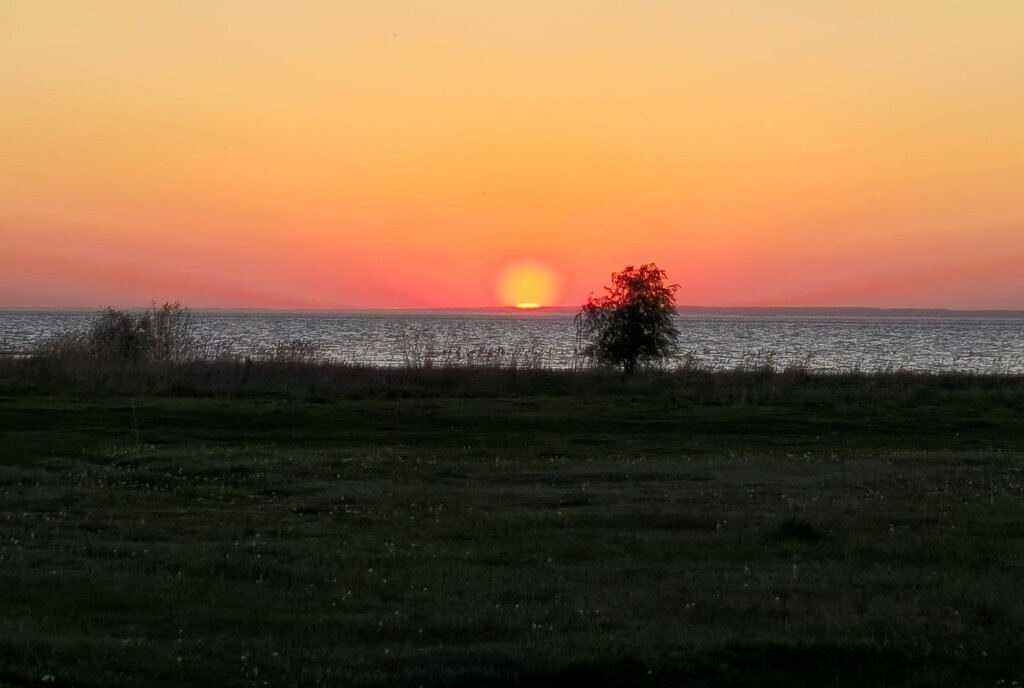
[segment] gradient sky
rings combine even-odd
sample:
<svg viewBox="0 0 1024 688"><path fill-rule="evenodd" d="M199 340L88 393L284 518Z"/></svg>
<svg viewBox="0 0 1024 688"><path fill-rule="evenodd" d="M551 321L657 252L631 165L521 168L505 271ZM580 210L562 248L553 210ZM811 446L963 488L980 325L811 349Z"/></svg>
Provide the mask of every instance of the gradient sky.
<svg viewBox="0 0 1024 688"><path fill-rule="evenodd" d="M1024 3L1019 0L508 0L355 1L339 0L1 0L0 13L0 306L125 306L175 299L192 306L305 307L489 306L507 303L501 276L511 264L547 264L554 272L552 303L577 305L625 264L656 261L680 285L679 302L700 305L842 305L1024 309Z"/></svg>

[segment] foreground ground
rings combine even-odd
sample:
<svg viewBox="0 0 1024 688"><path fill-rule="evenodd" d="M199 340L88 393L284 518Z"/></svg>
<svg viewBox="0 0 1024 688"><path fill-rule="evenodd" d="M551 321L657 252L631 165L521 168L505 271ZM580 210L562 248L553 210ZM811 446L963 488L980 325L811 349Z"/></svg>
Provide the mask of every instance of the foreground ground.
<svg viewBox="0 0 1024 688"><path fill-rule="evenodd" d="M544 685L915 685L1011 685L1024 682L1024 398L1018 385L995 393L957 390L910 395L846 394L811 387L751 401L639 390L500 398L366 399L335 400L0 397L0 686L331 686Z"/></svg>

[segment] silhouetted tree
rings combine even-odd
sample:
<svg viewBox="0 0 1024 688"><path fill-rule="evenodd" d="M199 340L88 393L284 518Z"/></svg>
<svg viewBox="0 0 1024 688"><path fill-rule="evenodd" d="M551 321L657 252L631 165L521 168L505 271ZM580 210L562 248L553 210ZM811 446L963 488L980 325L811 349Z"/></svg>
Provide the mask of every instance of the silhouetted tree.
<svg viewBox="0 0 1024 688"><path fill-rule="evenodd" d="M675 313L674 295L679 285L666 283L666 272L651 263L638 267L628 266L621 272L613 273L611 286L605 287L606 294L598 298L591 295L575 318L578 344L583 355L597 362L621 367L627 376L632 374L637 366L650 364L671 355L675 350L678 331L674 321Z"/></svg>

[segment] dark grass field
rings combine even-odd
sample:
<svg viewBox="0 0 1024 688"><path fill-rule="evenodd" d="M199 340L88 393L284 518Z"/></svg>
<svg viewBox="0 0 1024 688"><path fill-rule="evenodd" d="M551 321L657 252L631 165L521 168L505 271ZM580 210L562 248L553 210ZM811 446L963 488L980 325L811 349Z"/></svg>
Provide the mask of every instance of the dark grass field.
<svg viewBox="0 0 1024 688"><path fill-rule="evenodd" d="M444 384L435 395L399 390L336 396L137 397L9 393L0 399L0 686L619 686L1007 686L1024 683L1024 398L1020 379L710 378L560 385L557 376L533 388L495 385L493 395Z"/></svg>

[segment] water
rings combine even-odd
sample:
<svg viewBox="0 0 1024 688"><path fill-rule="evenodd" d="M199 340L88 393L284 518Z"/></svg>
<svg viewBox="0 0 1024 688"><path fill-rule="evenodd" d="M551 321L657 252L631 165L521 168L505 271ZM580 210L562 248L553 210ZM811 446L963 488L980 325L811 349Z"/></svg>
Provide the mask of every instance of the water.
<svg viewBox="0 0 1024 688"><path fill-rule="evenodd" d="M677 322L681 331L680 349L691 364L720 369L767 364L778 366L799 365L819 371L908 369L913 370L1024 373L1024 316L1011 314L892 315L851 313L802 314L790 312L695 311L682 314ZM495 362L563 368L572 366L575 338L571 310L546 310L526 313L504 310L473 311L360 311L338 312L195 311L196 331L211 347L241 355L263 353L276 342L297 339L315 341L332 360L371 365L407 365L427 362L459 364ZM88 311L0 311L0 351L20 353L61 330L87 328L94 314Z"/></svg>

